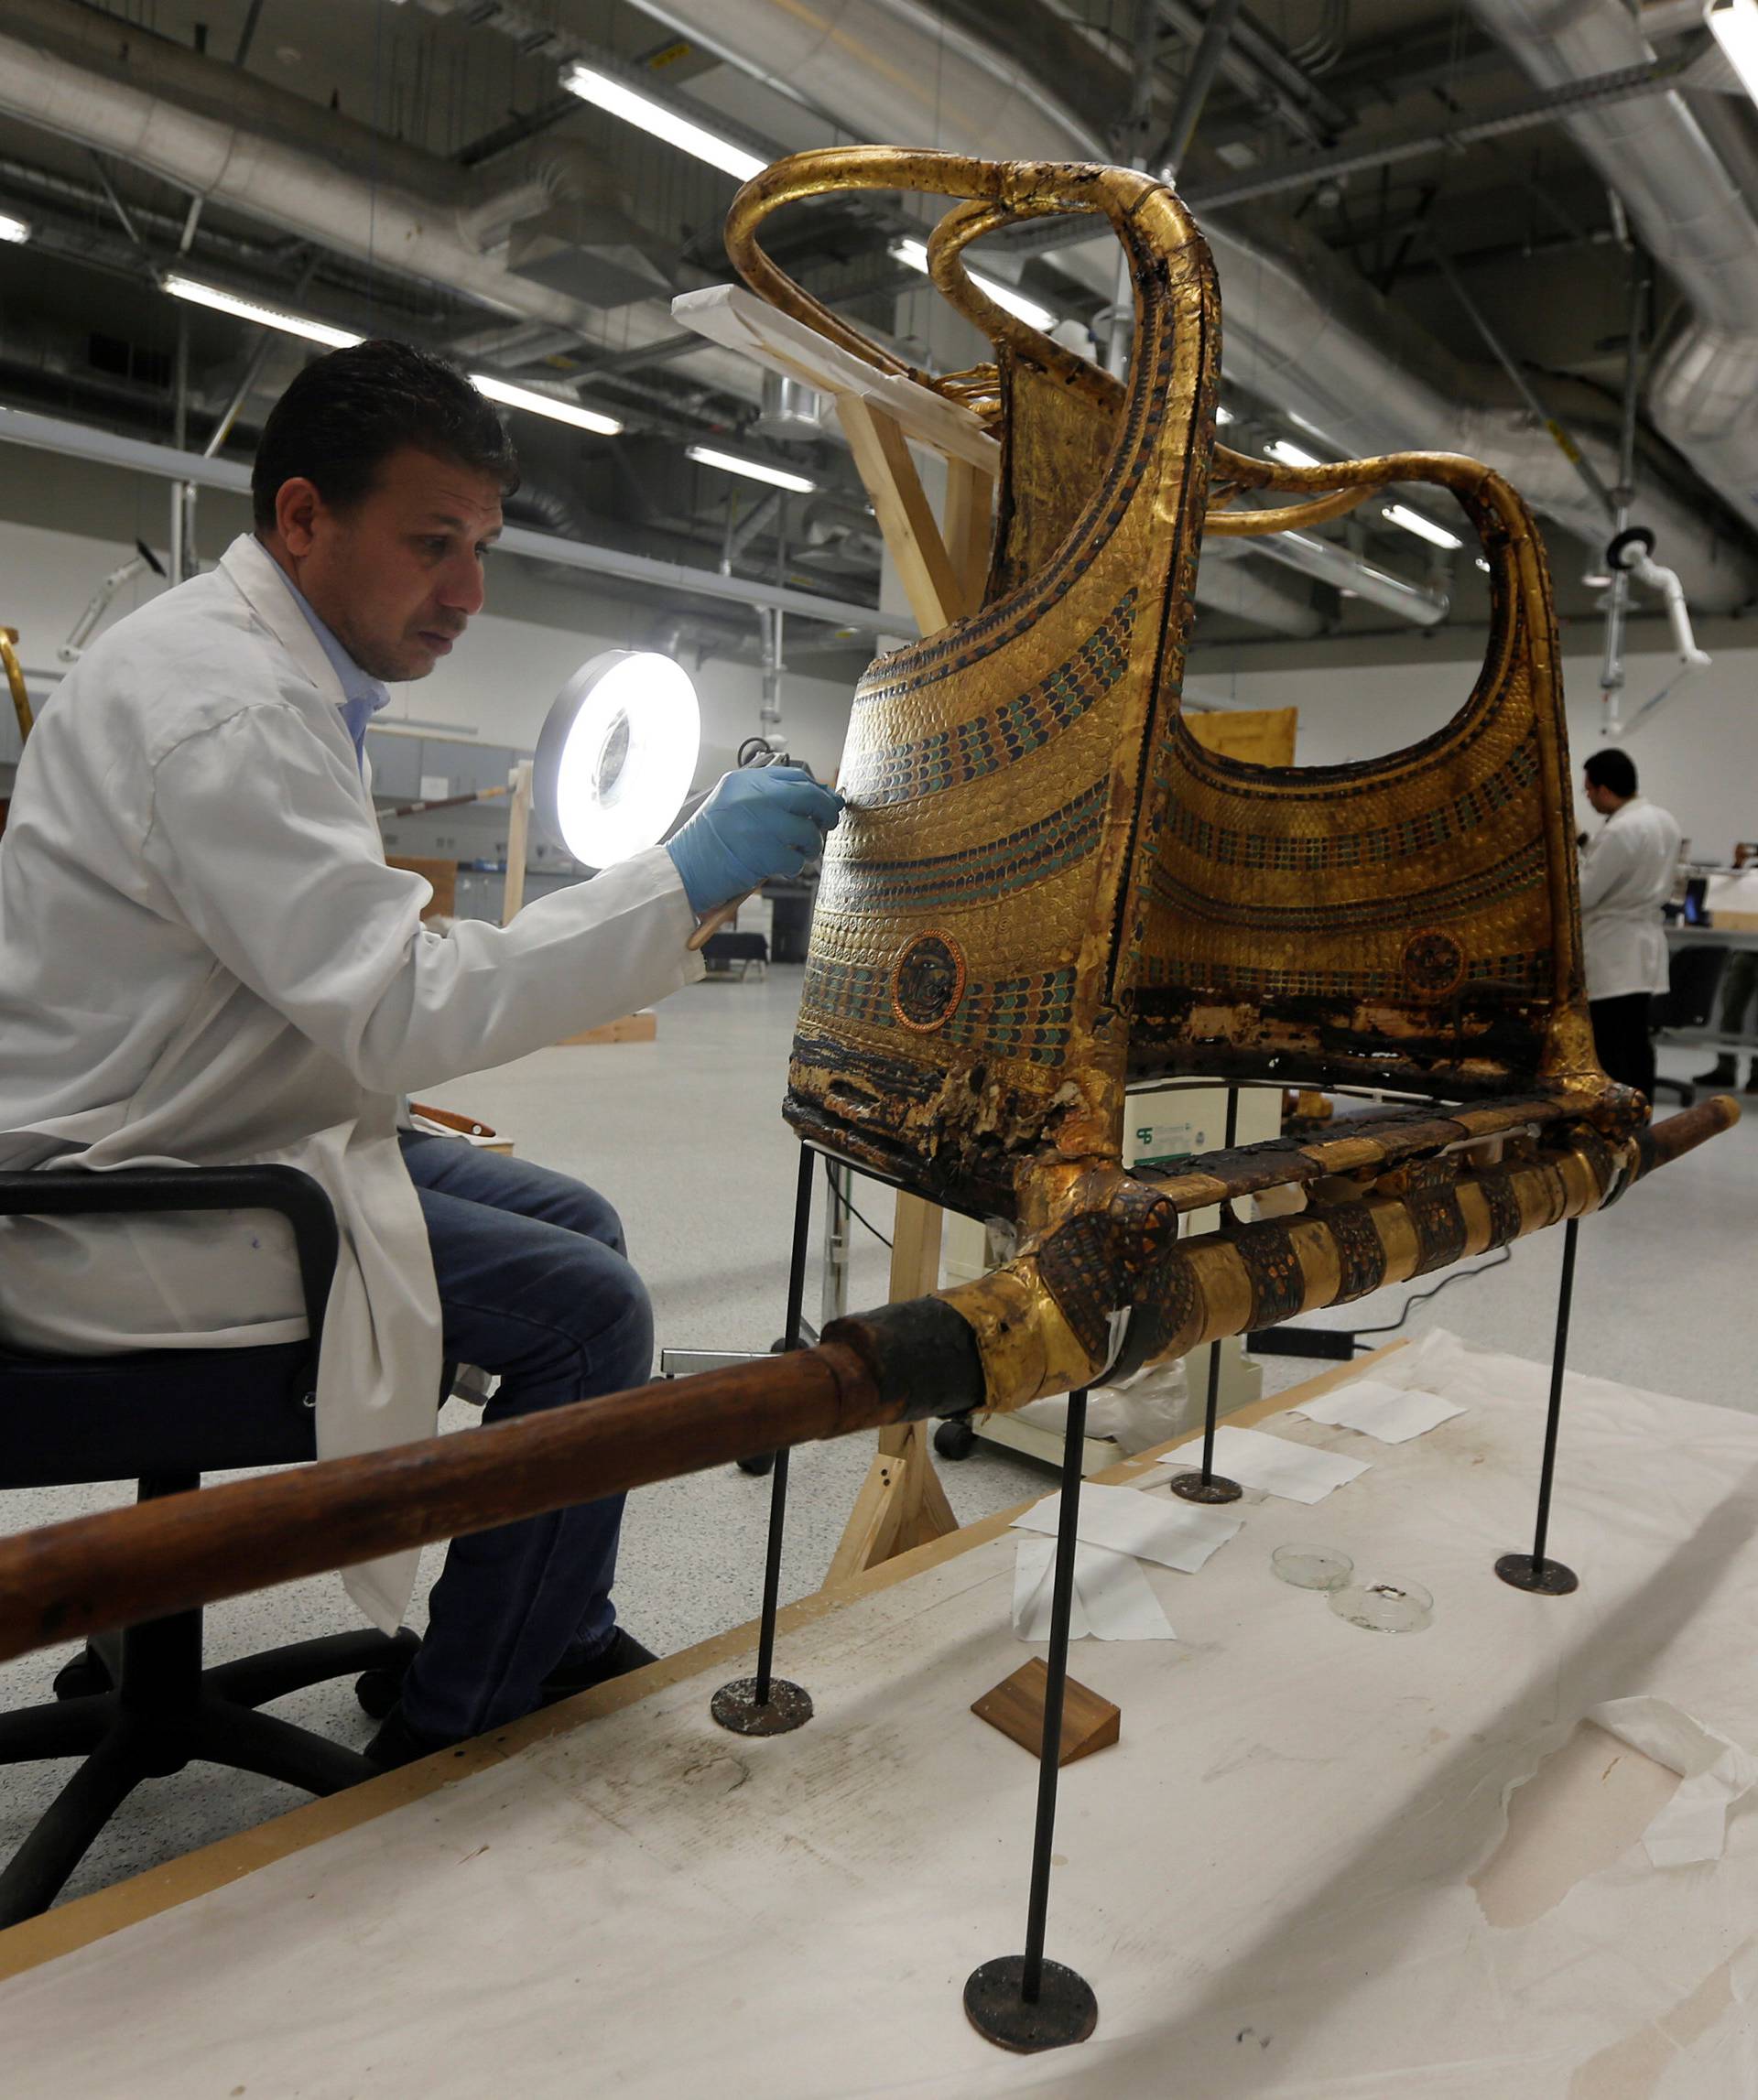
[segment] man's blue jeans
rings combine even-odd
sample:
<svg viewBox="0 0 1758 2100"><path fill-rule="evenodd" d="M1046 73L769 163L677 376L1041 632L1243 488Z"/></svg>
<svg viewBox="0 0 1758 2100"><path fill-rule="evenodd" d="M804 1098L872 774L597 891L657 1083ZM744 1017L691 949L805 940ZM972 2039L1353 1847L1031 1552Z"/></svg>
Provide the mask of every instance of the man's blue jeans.
<svg viewBox="0 0 1758 2100"><path fill-rule="evenodd" d="M501 1387L483 1413L490 1423L640 1385L651 1373L654 1329L646 1289L625 1259L621 1222L604 1199L572 1178L451 1139L405 1132L400 1142L426 1219L439 1288L446 1358L500 1374ZM624 1498L620 1495L454 1540L430 1598L429 1630L401 1691L405 1718L420 1736L446 1741L477 1734L535 1709L543 1680L571 1649L588 1656L610 1641L616 1623L611 1596Z"/></svg>

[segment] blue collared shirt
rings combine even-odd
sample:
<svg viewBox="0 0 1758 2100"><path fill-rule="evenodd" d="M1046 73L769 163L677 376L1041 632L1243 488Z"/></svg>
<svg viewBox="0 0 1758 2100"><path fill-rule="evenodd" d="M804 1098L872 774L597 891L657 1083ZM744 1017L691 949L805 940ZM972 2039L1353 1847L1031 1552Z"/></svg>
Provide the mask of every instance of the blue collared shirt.
<svg viewBox="0 0 1758 2100"><path fill-rule="evenodd" d="M386 686L363 670L325 623L283 567L281 576L339 677L345 696L339 711L356 752L357 763L363 762L364 735L370 718L388 705L390 697Z"/></svg>

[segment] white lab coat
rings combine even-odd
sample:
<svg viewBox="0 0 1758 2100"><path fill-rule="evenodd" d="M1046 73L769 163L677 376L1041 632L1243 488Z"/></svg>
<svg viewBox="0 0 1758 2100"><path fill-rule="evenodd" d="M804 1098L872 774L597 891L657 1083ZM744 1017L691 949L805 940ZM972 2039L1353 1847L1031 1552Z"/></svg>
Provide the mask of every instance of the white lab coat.
<svg viewBox="0 0 1758 2100"><path fill-rule="evenodd" d="M1587 996L1592 1001L1641 992L1664 993L1668 986L1668 959L1661 911L1676 882L1681 841L1680 828L1669 812L1637 796L1614 811L1581 853L1579 881Z"/></svg>
<svg viewBox="0 0 1758 2100"><path fill-rule="evenodd" d="M369 794L339 714L339 679L266 549L244 536L212 571L163 595L105 633L63 682L26 746L0 858L0 1167L30 1168L71 1158L92 1169L152 1164L288 1163L315 1177L334 1205L342 1239L317 1381L317 1450L326 1457L382 1447L433 1433L441 1360L440 1305L420 1209L396 1142L397 1094L495 1065L644 1005L701 975L687 943L694 921L670 857L660 847L525 908L508 929L463 920L443 937L418 924L429 884L385 863ZM277 1218L195 1215L179 1219L0 1220L0 1331L26 1348L97 1352L153 1346L244 1346L293 1340L305 1332L288 1232ZM409 1597L414 1554L351 1572L350 1593L381 1626L395 1626Z"/></svg>

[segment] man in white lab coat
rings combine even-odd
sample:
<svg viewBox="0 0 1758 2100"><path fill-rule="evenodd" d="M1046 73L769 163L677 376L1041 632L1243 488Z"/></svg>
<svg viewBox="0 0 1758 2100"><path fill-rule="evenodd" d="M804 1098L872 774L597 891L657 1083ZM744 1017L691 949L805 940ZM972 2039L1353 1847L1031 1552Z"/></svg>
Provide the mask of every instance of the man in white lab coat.
<svg viewBox="0 0 1758 2100"><path fill-rule="evenodd" d="M1667 989L1668 969L1661 906L1671 894L1677 877L1681 841L1680 828L1670 813L1638 795L1636 768L1625 751L1612 746L1595 752L1584 762L1584 796L1606 822L1581 852L1579 884L1587 993L1599 1060L1609 1076L1653 1098L1655 1063L1650 1023L1650 1000Z"/></svg>
<svg viewBox="0 0 1758 2100"><path fill-rule="evenodd" d="M311 363L268 417L252 478L255 527L201 575L122 621L86 653L44 710L22 758L0 860L0 1167L288 1162L317 1178L335 1207L342 1242L317 1380L315 1442L320 1456L380 1447L432 1433L443 1360L464 1360L502 1374L494 1420L630 1386L651 1369L651 1314L608 1204L562 1175L396 1129L398 1093L494 1065L650 1002L701 974L686 943L702 914L816 854L841 803L797 768L730 775L672 841L527 906L506 929L463 920L443 937L421 926L426 882L385 865L364 763L364 731L389 681L424 677L483 604L483 561L517 471L495 410L453 368L403 345L372 341ZM471 1735L646 1659L609 1602L621 1500L609 1500L457 1541L433 1595L424 1645L370 1754L389 1765ZM197 1215L178 1218L0 1220L0 1331L15 1348L65 1352L287 1343L305 1331L288 1239L273 1219ZM413 1555L349 1572L350 1590L379 1624L394 1627L408 1599Z"/></svg>

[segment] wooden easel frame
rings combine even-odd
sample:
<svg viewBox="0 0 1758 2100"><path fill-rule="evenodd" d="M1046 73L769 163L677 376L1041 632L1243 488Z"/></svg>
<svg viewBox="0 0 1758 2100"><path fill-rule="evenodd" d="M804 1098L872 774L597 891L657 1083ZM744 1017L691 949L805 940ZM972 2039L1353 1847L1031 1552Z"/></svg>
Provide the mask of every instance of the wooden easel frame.
<svg viewBox="0 0 1758 2100"><path fill-rule="evenodd" d="M989 557L1001 449L971 411L907 379L880 373L740 287L718 287L675 301L673 314L683 324L830 395L920 631L930 633L980 606ZM826 1576L827 1588L959 1528L934 1465L927 1423L912 1423L879 1431L877 1449ZM898 1195L888 1290L893 1302L910 1300L939 1288L942 1213L918 1197ZM946 496L938 519L910 448L913 442L945 461Z"/></svg>

